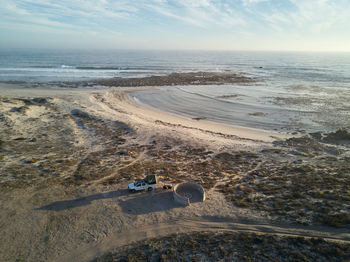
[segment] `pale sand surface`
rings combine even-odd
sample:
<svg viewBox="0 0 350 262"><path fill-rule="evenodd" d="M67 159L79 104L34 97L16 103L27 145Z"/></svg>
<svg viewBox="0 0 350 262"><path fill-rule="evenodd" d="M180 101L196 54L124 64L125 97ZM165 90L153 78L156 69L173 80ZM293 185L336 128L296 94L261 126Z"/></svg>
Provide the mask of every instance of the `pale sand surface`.
<svg viewBox="0 0 350 262"><path fill-rule="evenodd" d="M123 90L117 89L105 93L103 97L104 101L103 102L110 106L127 112L131 120L139 124L144 124L153 128L161 128L168 127L167 130L175 130L179 133L188 136L195 137L204 141L210 141L210 143L218 144L231 145L235 144L252 146L253 147L258 146L262 143L270 143L275 140L288 138L290 135L249 128L222 124L212 122L204 120L199 121L168 113L162 112L158 110L137 104L132 98L132 92L143 90L147 93L147 89L130 88Z"/></svg>
<svg viewBox="0 0 350 262"><path fill-rule="evenodd" d="M113 118L120 117L124 120L135 125L141 125L158 130L171 131L175 130L178 134L197 138L201 140L216 144L229 145L237 144L255 147L263 143L270 143L275 140L288 138L290 135L275 132L223 124L202 120L199 121L164 112L138 104L132 99L132 92L141 90L147 92L148 88L123 88L104 90L79 89L29 88L22 88L22 86L7 84L1 84L1 95L5 97L58 97L73 100L77 103L85 104L90 110L101 111L101 107L105 110L104 115Z"/></svg>
<svg viewBox="0 0 350 262"><path fill-rule="evenodd" d="M17 88L2 84L0 90L2 99L1 112L6 118L12 131L0 138L6 154L1 156L6 165L26 165L35 171L19 174L27 177L28 185L7 189L1 195L0 229L2 236L0 242L0 261L88 261L118 246L151 237L163 236L169 233L209 230L238 230L293 235L322 237L350 242L350 235L346 228L312 227L284 224L271 225L268 215L248 209L236 208L226 200L224 195L213 188L207 191L207 200L203 203L195 203L188 207L179 206L172 201L171 192L158 189L152 193L129 194L126 189L128 181L124 180L120 183L101 183L118 175L123 168L148 161L144 151L134 157L132 151L126 159L114 158L116 152L102 150L117 148L121 151L149 144L154 140L177 141L195 146L203 146L217 153L226 150L257 150L270 145L273 140L287 138L282 134L188 119L168 114L136 104L128 97L134 89L120 90L40 89ZM128 131L123 137L126 141L114 144L115 134L104 130L101 136L90 132L92 122L81 122L84 116L72 116L72 112L77 109L82 110L97 119L102 119L99 129L119 121L131 127L135 132ZM91 166L108 167L110 174L78 184L69 184L64 180L78 173L87 161L92 161ZM49 102L44 106L36 104L28 105L18 98L36 98L47 98ZM29 141L36 137L38 152L34 149L27 149L21 141ZM7 144L19 143L20 151L16 152L7 148ZM94 154L102 151L102 156L98 163L94 162ZM26 107L23 112L11 112L12 108ZM175 151L182 146L170 141ZM50 167L57 167L51 178ZM197 174L187 174L189 179ZM57 141L57 144L47 144L51 141ZM131 173L131 179L136 178Z"/></svg>

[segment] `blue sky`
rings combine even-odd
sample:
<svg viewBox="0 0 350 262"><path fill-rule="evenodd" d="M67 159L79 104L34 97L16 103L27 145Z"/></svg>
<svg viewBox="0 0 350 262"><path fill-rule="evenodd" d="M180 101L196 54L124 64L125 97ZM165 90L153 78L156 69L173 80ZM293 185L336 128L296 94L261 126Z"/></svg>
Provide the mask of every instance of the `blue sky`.
<svg viewBox="0 0 350 262"><path fill-rule="evenodd" d="M1 0L0 11L0 48L17 47L60 48L102 48L131 49L185 49L208 50L279 50L314 51L350 51L350 0L114 0L62 0L58 1L46 0Z"/></svg>

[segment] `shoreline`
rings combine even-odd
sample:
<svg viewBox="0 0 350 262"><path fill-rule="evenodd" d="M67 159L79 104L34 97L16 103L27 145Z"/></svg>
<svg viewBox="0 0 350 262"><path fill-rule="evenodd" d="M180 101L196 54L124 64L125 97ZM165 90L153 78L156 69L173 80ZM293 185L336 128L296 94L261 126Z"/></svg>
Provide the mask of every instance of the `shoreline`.
<svg viewBox="0 0 350 262"><path fill-rule="evenodd" d="M252 128L225 124L206 120L198 120L192 119L179 115L166 112L138 103L132 96L133 92L138 91L146 92L153 89L135 88L128 88L126 89L114 89L106 92L104 98L105 102L110 103L113 107L117 107L121 110L125 110L136 123L141 123L151 128L158 128L160 127L176 131L182 133L186 133L202 140L211 141L215 138L219 142L226 144L237 144L251 146L271 143L276 140L283 140L292 136L283 133Z"/></svg>
<svg viewBox="0 0 350 262"><path fill-rule="evenodd" d="M125 118L132 122L135 126L141 124L150 128L173 130L185 136L192 135L202 141L213 142L213 139L224 145L229 145L231 142L233 145L258 146L271 143L276 140L283 140L292 136L285 133L275 131L271 131L221 123L202 119L199 120L160 110L138 102L132 96L133 92L145 92L156 89L158 87L143 87L111 88L102 89L50 88L30 88L15 84L0 84L2 91L2 96L15 97L51 97L60 96L65 97L74 96L80 93L83 93L90 97L89 100L94 100L102 106L108 106L115 109L114 113L119 114L118 117ZM101 97L103 97L103 101L101 105ZM119 112L125 112L120 116ZM94 94L98 94L94 98ZM19 96L18 91L21 91Z"/></svg>
<svg viewBox="0 0 350 262"><path fill-rule="evenodd" d="M131 97L134 90L126 90L127 95L130 101L136 105L142 107L139 112L145 114L142 111L147 108L151 112L161 119L157 119L162 122L160 124L171 126L179 126L179 127L197 130L204 132L212 133L212 134L225 137L235 139L239 139L247 141L266 142L271 142L275 140L284 139L291 137L290 135L280 132L269 130L270 131L261 129L228 124L212 121L204 119L197 119L188 117L178 114L167 112L138 102L132 97ZM147 91L145 90L136 90L139 91ZM153 119L156 116L152 116Z"/></svg>

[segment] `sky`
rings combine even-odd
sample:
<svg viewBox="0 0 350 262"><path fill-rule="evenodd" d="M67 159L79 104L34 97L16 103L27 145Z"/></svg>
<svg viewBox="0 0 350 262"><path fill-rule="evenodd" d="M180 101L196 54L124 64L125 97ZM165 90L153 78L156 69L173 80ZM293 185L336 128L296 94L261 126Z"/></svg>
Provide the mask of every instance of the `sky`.
<svg viewBox="0 0 350 262"><path fill-rule="evenodd" d="M350 51L350 0L84 0L0 0L0 48L72 48L95 49L137 49L244 50L295 51Z"/></svg>

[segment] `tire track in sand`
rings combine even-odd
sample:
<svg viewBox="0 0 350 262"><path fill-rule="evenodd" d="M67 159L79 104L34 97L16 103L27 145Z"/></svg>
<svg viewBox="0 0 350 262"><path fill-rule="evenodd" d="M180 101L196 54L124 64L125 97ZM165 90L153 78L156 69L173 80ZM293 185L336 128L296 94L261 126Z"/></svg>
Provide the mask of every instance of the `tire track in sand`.
<svg viewBox="0 0 350 262"><path fill-rule="evenodd" d="M78 249L54 260L55 262L76 261L90 261L95 258L101 256L107 252L119 247L138 241L145 240L150 238L161 237L174 233L186 233L202 231L221 231L250 232L260 234L269 234L283 236L314 238L323 238L324 240L350 243L350 234L349 228L336 229L328 227L318 226L277 225L265 224L256 224L252 222L242 221L234 221L231 219L225 219L213 217L207 217L196 220L187 219L175 220L165 223L146 225L136 229L119 232L114 233L99 241L85 245Z"/></svg>

